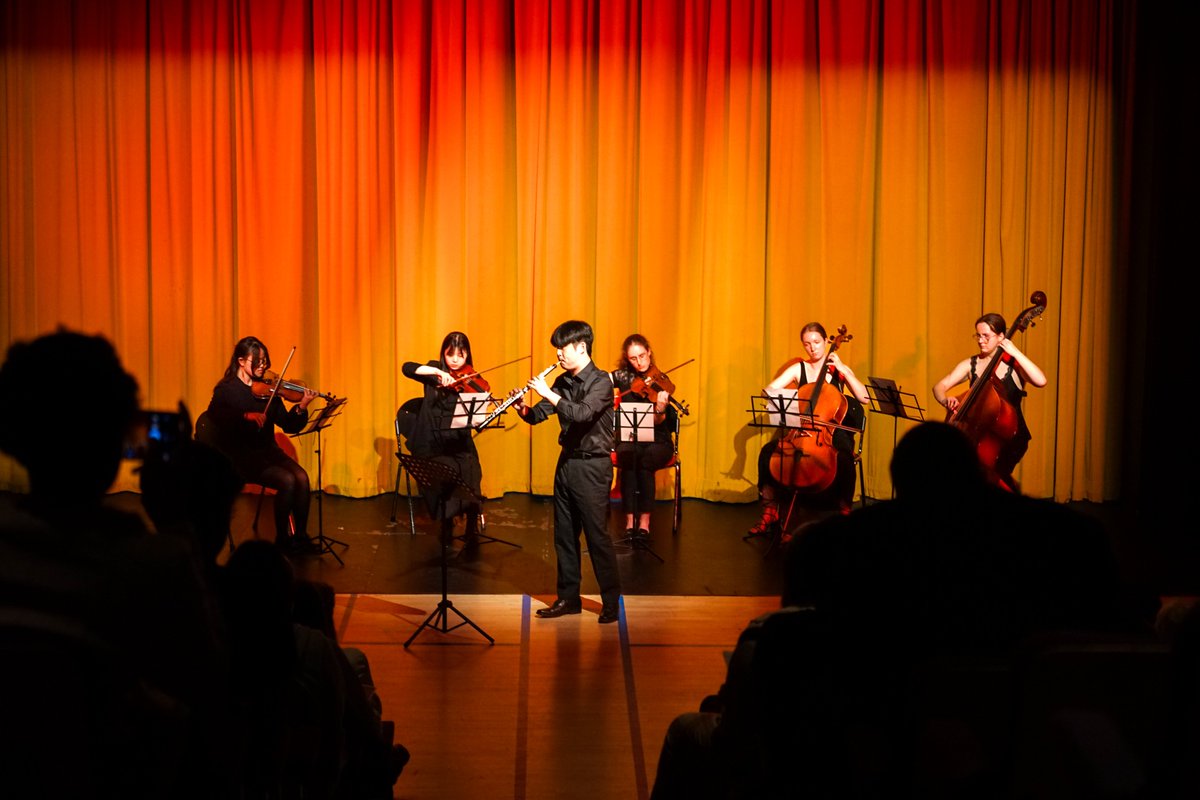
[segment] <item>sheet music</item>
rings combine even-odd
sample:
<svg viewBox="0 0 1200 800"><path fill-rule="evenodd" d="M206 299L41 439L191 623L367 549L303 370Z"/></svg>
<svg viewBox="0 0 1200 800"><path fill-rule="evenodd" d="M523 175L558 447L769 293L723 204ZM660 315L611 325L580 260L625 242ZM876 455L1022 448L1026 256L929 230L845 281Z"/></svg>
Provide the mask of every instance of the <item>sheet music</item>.
<svg viewBox="0 0 1200 800"><path fill-rule="evenodd" d="M340 415L342 407L348 400L348 398L335 398L311 414L304 428L295 434L290 434L293 438L306 435L331 426L334 418Z"/></svg>
<svg viewBox="0 0 1200 800"><path fill-rule="evenodd" d="M901 398L897 384L891 379L869 376L868 381L871 388L875 389L874 397L878 410L882 413L900 417L908 417Z"/></svg>
<svg viewBox="0 0 1200 800"><path fill-rule="evenodd" d="M650 403L636 402L622 402L618 407L618 419L617 438L618 442L654 442L654 405Z"/></svg>
<svg viewBox="0 0 1200 800"><path fill-rule="evenodd" d="M767 387L762 392L767 398L768 424L772 426L794 428L801 427L802 416L799 412L798 389L774 389Z"/></svg>
<svg viewBox="0 0 1200 800"><path fill-rule="evenodd" d="M473 428L480 424L487 415L490 401L490 394L486 392L480 393L458 393L455 409L450 422L450 429Z"/></svg>

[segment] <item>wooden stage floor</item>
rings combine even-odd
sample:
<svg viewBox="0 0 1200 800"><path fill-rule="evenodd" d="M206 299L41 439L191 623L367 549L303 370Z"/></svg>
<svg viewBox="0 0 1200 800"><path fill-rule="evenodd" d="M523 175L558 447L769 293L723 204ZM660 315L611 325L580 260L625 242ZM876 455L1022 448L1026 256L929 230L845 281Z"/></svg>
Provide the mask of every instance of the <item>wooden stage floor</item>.
<svg viewBox="0 0 1200 800"><path fill-rule="evenodd" d="M395 719L397 740L409 748L413 758L395 788L396 798L479 800L609 800L649 797L667 724L679 713L696 709L703 696L716 692L725 676L724 652L732 650L742 629L754 617L778 606L782 560L760 541L743 542L742 534L757 518L757 505L728 505L685 500L683 524L677 535L670 534L671 502L655 504L651 545L664 561L641 552L618 551L624 594L621 619L613 625L598 625L599 597L588 559L584 558L584 614L549 620L537 619L533 612L555 598L555 565L550 498L512 494L486 504L487 534L522 546L488 543L472 549L455 542L448 564L449 596L454 605L496 640L493 646L468 625L446 633L424 629L407 650L402 646L440 601L440 551L435 525L416 507L417 534L411 533L405 500L398 502L396 523L391 523L392 496L359 500L324 497L324 532L350 545L337 549L344 566L329 556L299 560L298 574L332 583L339 592L337 619L341 643L366 651L387 718ZM249 537L256 498L242 497L234 514L235 538ZM623 518L613 505L609 535L621 537ZM266 507L259 531L272 535ZM315 503L309 531L318 530Z"/></svg>
<svg viewBox="0 0 1200 800"><path fill-rule="evenodd" d="M324 532L349 546L336 548L345 565L328 556L297 560L298 575L331 583L338 592L336 620L341 643L366 652L387 718L396 721L396 740L410 749L413 758L395 787L395 797L416 800L527 800L649 798L663 736L674 715L696 709L704 696L716 692L725 676L725 657L750 619L779 605L782 559L760 540L742 541L746 528L757 520L759 507L686 500L679 534L670 534L671 502L658 502L653 511L651 544L664 561L641 552L618 551L624 594L621 618L616 624L598 625L599 597L588 559L584 558L584 614L549 620L537 619L533 612L555 599L555 565L550 498L512 494L486 504L487 534L522 545L519 549L495 542L468 549L455 542L448 564L449 597L456 606L496 640L493 646L467 625L447 633L425 629L407 649L402 646L440 601L440 550L435 526L417 506L415 536L410 530L405 499L401 498L393 524L391 495L366 499L322 498ZM257 495L242 495L234 508L233 531L236 542L251 538ZM273 537L268 497L259 526L263 538ZM624 520L613 505L609 533L620 538ZM115 504L135 509L141 501L133 494L113 496ZM309 531L317 533L318 507L314 498Z"/></svg>
<svg viewBox="0 0 1200 800"><path fill-rule="evenodd" d="M711 597L625 596L621 619L612 625L597 625L598 597L585 598L583 614L550 620L536 619L532 613L551 596L473 595L454 598L455 605L496 640L493 646L468 626L446 633L425 629L407 650L402 645L436 605L439 596L354 594L337 597L341 642L366 651L387 717L397 720L397 740L409 747L413 758L395 787L395 797L417 799L611 800L649 797L666 726L677 713L696 709L702 697L716 691L725 675L724 656L750 619L779 605L776 597Z"/></svg>

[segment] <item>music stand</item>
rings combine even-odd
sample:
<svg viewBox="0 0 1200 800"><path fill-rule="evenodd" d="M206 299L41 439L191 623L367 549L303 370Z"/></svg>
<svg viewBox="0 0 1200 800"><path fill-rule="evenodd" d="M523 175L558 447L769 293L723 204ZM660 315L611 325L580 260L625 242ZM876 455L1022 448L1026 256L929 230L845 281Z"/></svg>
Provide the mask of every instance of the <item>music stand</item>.
<svg viewBox="0 0 1200 800"><path fill-rule="evenodd" d="M487 407L493 400L488 392L474 393L462 392L457 395L454 410L450 419L450 429L473 429L482 422L487 415Z"/></svg>
<svg viewBox="0 0 1200 800"><path fill-rule="evenodd" d="M397 455L403 466L416 481L421 489L431 493L436 492L438 497L438 515L441 519L442 528L440 537L441 555L441 600L435 609L404 643L406 649L426 627L431 627L443 634L468 624L493 645L494 639L458 609L448 597L448 549L452 540L453 518L444 518L442 512L447 498L455 493L459 493L478 504L481 500L462 479L457 470L442 462L401 453ZM448 614L452 610L462 621L453 625L449 625Z"/></svg>
<svg viewBox="0 0 1200 800"><path fill-rule="evenodd" d="M449 430L468 430L476 429L488 415L488 406L495 401L488 392L474 393L463 392L457 395L454 410L449 419ZM478 498L480 524L477 528L475 536L475 544L500 543L519 549L523 549L522 545L485 534L486 524L482 512L482 498ZM466 541L466 532L462 536L454 537Z"/></svg>
<svg viewBox="0 0 1200 800"><path fill-rule="evenodd" d="M614 439L617 443L628 442L654 442L654 405L646 402L634 401L617 404L617 413L614 417L615 433ZM638 536L635 528L633 532L621 538L614 545L628 550L646 552L661 563L665 563L663 558L650 546L649 536ZM639 512L637 495L633 500L635 524ZM636 460L640 461L640 454Z"/></svg>
<svg viewBox="0 0 1200 800"><path fill-rule="evenodd" d="M903 418L919 423L926 420L916 394L903 391L892 379L869 376L866 387L871 403L870 412L892 417L893 423L893 451L898 438L898 419Z"/></svg>
<svg viewBox="0 0 1200 800"><path fill-rule="evenodd" d="M333 549L334 544L346 549L350 546L346 542L325 536L323 529L323 468L321 438L321 432L332 425L333 419L341 414L341 410L348 398L336 398L331 400L311 417L305 427L297 433L292 435L292 438L298 438L315 433L317 437L315 450L318 460L317 498L318 502L318 534L315 540L318 547L318 556L328 553L338 561L339 565L344 566L344 561Z"/></svg>

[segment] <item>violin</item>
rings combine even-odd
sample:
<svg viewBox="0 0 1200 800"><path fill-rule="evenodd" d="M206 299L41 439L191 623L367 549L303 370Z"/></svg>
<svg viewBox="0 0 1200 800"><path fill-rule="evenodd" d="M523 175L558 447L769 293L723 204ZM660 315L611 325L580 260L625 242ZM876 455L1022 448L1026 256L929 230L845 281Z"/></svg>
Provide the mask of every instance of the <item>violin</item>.
<svg viewBox="0 0 1200 800"><path fill-rule="evenodd" d="M635 373L627 391L645 397L649 402L657 404L660 392L667 392L669 401L681 415L690 415L690 410L686 404L680 401L674 396L676 388L666 373L655 366L651 366L645 373ZM678 369L695 359L691 359L673 369Z"/></svg>
<svg viewBox="0 0 1200 800"><path fill-rule="evenodd" d="M657 404L659 395L664 391L671 395L675 393L675 385L670 380L665 373L661 372L657 367L651 366L647 372L634 375L628 391L645 397L649 402Z"/></svg>
<svg viewBox="0 0 1200 800"><path fill-rule="evenodd" d="M995 373L1005 354L999 347L986 368L973 382L970 389L956 410L947 414L947 422L963 431L975 447L979 459L992 483L1011 490L1007 477L999 475L995 469L1007 445L1016 437L1019 427L1018 409L1005 399L1000 380ZM1048 302L1046 294L1040 290L1033 292L1030 298L1032 305L1021 312L1005 335L1006 340L1035 324L1034 320L1044 313Z"/></svg>
<svg viewBox="0 0 1200 800"><path fill-rule="evenodd" d="M463 393L467 392L476 393L490 393L490 384L470 365L464 365L460 370L448 370L454 381L440 388Z"/></svg>
<svg viewBox="0 0 1200 800"><path fill-rule="evenodd" d="M278 375L267 369L262 377L252 376L251 390L255 397L264 400L269 399L273 393L290 402L298 402L302 400L305 392L310 389L303 382L293 381L280 381ZM331 402L335 399L335 395L316 392L317 396Z"/></svg>
<svg viewBox="0 0 1200 800"><path fill-rule="evenodd" d="M490 392L490 384L480 376L485 372L491 371L531 358L530 354L488 368L484 370L475 370L473 366L467 365L457 371L453 370L448 371L454 380L442 387L449 390L462 392L466 391L480 393Z"/></svg>
<svg viewBox="0 0 1200 800"><path fill-rule="evenodd" d="M797 391L797 403L809 422L792 430L779 440L770 458L770 471L773 478L782 485L801 491L815 493L829 489L837 475L837 453L833 445L833 430L841 429L849 406L848 400L843 393L825 385L829 368L829 355L837 351L840 344L853 338L843 324L833 339L815 381L801 385Z"/></svg>

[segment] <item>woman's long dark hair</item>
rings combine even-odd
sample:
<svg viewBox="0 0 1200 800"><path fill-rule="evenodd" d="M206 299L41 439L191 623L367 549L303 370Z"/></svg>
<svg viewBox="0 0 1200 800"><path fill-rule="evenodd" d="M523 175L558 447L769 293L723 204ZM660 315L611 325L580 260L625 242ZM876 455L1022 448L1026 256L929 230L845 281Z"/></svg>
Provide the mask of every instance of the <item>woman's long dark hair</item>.
<svg viewBox="0 0 1200 800"><path fill-rule="evenodd" d="M471 347L469 340L466 334L458 331L452 331L446 335L442 342L441 348L439 352L439 361L443 370L449 371L446 365L445 357L446 351L457 350L463 351L466 357L465 364L473 366L473 359Z"/></svg>
<svg viewBox="0 0 1200 800"><path fill-rule="evenodd" d="M269 368L271 364L268 349L256 336L246 336L239 340L236 344L223 378L224 379L230 378L237 374L239 367L238 361L243 358L260 359L265 362L264 367Z"/></svg>
<svg viewBox="0 0 1200 800"><path fill-rule="evenodd" d="M627 352L632 345L637 344L644 348L651 356L650 367L656 367L653 349L647 339L639 333L635 333L626 337L622 344L620 355L617 366L618 370L625 370L632 374L636 373L628 359Z"/></svg>

